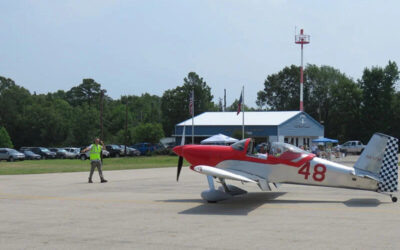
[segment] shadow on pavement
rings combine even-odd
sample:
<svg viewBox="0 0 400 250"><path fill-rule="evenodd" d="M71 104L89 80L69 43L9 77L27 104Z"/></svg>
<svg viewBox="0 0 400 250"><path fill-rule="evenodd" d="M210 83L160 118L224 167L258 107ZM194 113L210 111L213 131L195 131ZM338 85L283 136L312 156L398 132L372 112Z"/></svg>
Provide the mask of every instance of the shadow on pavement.
<svg viewBox="0 0 400 250"><path fill-rule="evenodd" d="M287 200L275 199L287 193L285 192L267 192L269 193L260 192L258 193L249 193L244 195L240 195L227 200L216 203L208 203L201 199L188 199L164 200L159 202L178 203L198 203L199 205L195 207L179 212L179 214L202 215L233 215L246 216L252 211L265 204L343 204L349 207L376 207L382 204L392 203L390 202L381 202L380 200L368 198L364 199L350 199L346 201L337 201L333 200L329 201L323 200Z"/></svg>
<svg viewBox="0 0 400 250"><path fill-rule="evenodd" d="M350 199L342 203L349 207L376 207L382 204L391 203L393 202L381 202L380 200L376 199L366 198L368 199Z"/></svg>
<svg viewBox="0 0 400 250"><path fill-rule="evenodd" d="M207 203L206 201L199 199L175 200L167 200L162 202L174 202L191 203L195 202L201 205L183 211L178 213L181 214L204 215L204 214L211 215L237 215L246 216L246 215L260 206L271 201L280 196L285 194L287 192L270 192L268 193L251 193L243 195L235 196L230 199L216 203Z"/></svg>

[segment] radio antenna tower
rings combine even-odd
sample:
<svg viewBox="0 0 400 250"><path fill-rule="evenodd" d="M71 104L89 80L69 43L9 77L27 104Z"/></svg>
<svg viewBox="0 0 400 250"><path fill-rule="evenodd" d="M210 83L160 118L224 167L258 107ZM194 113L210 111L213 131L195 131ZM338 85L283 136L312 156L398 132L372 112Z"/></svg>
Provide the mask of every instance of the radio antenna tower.
<svg viewBox="0 0 400 250"><path fill-rule="evenodd" d="M301 44L301 57L300 76L300 111L304 111L303 102L303 45L305 44L309 44L310 42L310 36L303 33L303 29L301 29L299 35L295 35L295 43L297 44Z"/></svg>

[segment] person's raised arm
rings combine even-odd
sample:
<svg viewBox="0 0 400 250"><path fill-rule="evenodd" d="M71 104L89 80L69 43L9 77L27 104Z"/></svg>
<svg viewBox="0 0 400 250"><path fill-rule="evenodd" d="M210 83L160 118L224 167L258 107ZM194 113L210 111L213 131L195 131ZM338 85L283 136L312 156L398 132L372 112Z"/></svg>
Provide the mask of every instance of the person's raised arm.
<svg viewBox="0 0 400 250"><path fill-rule="evenodd" d="M89 146L85 148L80 152L84 153L90 150L91 147Z"/></svg>

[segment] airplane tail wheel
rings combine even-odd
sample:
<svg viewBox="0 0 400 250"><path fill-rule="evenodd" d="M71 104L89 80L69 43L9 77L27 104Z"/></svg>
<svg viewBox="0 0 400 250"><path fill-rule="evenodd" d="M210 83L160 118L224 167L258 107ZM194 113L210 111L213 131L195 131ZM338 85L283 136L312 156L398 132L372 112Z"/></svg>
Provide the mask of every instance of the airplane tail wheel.
<svg viewBox="0 0 400 250"><path fill-rule="evenodd" d="M391 198L393 203L397 202L397 197L393 196Z"/></svg>

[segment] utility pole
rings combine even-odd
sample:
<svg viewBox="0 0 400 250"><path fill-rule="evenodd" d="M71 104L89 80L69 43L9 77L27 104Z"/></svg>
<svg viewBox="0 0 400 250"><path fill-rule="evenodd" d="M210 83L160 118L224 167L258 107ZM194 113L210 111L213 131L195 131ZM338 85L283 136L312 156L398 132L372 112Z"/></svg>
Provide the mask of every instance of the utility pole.
<svg viewBox="0 0 400 250"><path fill-rule="evenodd" d="M104 93L107 91L105 90L101 90L100 95L100 126L101 136L101 140L104 140L103 122L103 105Z"/></svg>
<svg viewBox="0 0 400 250"><path fill-rule="evenodd" d="M224 100L223 111L226 112L226 89L224 89Z"/></svg>
<svg viewBox="0 0 400 250"><path fill-rule="evenodd" d="M125 123L125 145L124 152L125 150L124 154L126 157L127 153L127 148L128 132L128 128L127 130L128 126L127 127L128 123L128 98L126 101Z"/></svg>

